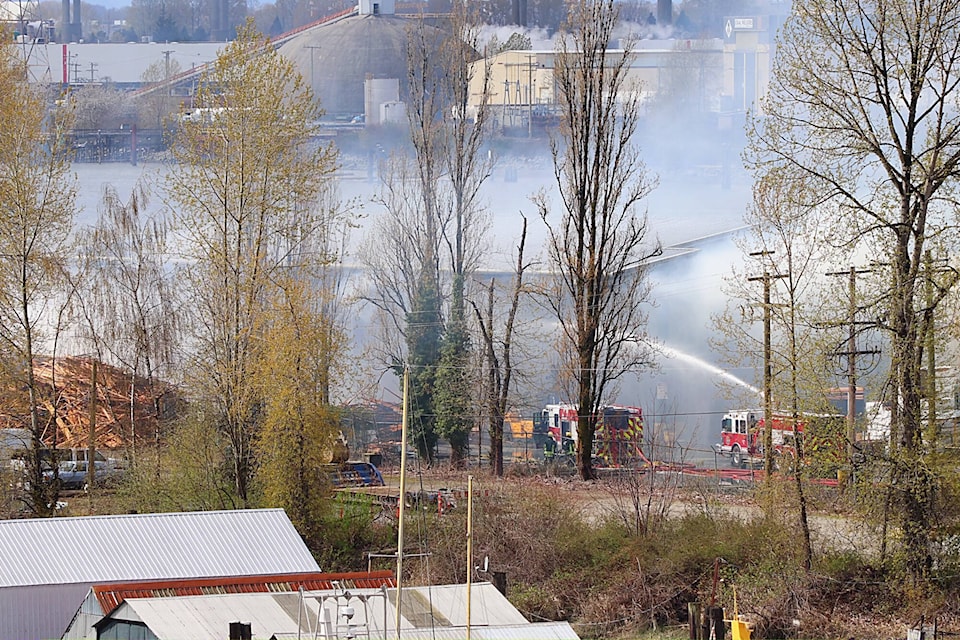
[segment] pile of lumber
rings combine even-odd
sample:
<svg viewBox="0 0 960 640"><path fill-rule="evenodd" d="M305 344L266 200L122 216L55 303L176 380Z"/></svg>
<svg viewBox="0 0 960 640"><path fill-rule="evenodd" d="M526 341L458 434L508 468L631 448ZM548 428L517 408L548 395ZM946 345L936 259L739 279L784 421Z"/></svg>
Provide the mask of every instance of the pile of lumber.
<svg viewBox="0 0 960 640"><path fill-rule="evenodd" d="M174 390L170 385L160 382L149 383L145 378L87 357L64 357L60 358L38 358L34 365L34 374L40 389L38 403L43 430L43 440L50 447L56 439L57 448L85 448L89 446L91 422L91 391L95 389L95 405L92 413L96 448L101 449L125 448L153 442L159 425L169 416L174 399ZM8 405L0 418L0 426L29 428L29 413L23 409L11 410L11 406L28 406L17 402ZM28 393L21 385L17 395ZM9 389L5 394L8 398L12 395Z"/></svg>

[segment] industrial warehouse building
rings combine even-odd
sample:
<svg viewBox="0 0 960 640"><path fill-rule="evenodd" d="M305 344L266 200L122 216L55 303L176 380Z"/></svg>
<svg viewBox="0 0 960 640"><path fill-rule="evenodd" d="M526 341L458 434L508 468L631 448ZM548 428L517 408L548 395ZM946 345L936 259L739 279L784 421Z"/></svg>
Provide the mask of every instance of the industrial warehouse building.
<svg viewBox="0 0 960 640"><path fill-rule="evenodd" d="M318 565L282 509L30 519L0 521L0 640L35 640L62 637L94 585L107 583L319 572Z"/></svg>

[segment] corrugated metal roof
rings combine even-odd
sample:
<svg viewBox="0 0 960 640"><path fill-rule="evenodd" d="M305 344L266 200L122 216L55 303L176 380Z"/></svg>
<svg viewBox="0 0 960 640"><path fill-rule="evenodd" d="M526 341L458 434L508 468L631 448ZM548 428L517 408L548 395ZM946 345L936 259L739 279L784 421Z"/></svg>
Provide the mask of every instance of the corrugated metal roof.
<svg viewBox="0 0 960 640"><path fill-rule="evenodd" d="M326 608L334 625L338 622L336 604L349 605L355 610L351 619L356 637L381 637L385 626L394 638L395 590L388 591L386 600L380 590L351 590L348 602L342 590L316 592L261 594L224 594L187 597L129 599L97 626L102 630L117 621L129 620L142 621L160 640L185 638L219 640L225 636L231 621L250 622L253 638L294 637L297 633L315 635L320 606ZM471 599L471 634L481 639L498 640L574 640L578 637L568 623L530 624L489 582L472 586ZM425 624L419 619L416 625L404 614L400 636L406 640L462 639L464 635L466 585L433 586L404 589L404 605L412 597L432 605L437 624Z"/></svg>
<svg viewBox="0 0 960 640"><path fill-rule="evenodd" d="M528 623L522 614L490 583L478 583L471 588L471 621L473 625L484 626L506 626ZM442 585L409 589L404 589L404 605L402 612L406 609L408 595L416 595L417 599L430 604L434 611L442 612L449 625L454 627L466 625L466 588L462 585ZM419 620L415 624L424 626ZM428 620L425 625L431 626Z"/></svg>
<svg viewBox="0 0 960 640"><path fill-rule="evenodd" d="M167 579L291 573L308 571L319 572L319 567L282 509L248 510L13 520L0 521L0 587L52 584L90 583Z"/></svg>

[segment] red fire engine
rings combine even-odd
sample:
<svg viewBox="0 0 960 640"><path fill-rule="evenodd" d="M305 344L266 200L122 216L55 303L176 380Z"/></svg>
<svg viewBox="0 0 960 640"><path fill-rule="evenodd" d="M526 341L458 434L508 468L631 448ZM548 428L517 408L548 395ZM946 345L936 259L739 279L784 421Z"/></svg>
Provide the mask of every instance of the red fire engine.
<svg viewBox="0 0 960 640"><path fill-rule="evenodd" d="M721 428L721 442L713 446L715 453L724 456L729 456L733 467L740 468L763 463L763 445L764 419L761 411L729 411L723 416ZM772 417L772 441L775 454L795 456L795 437L792 418L788 414L774 413ZM802 434L805 423L802 419L797 424L797 434Z"/></svg>
<svg viewBox="0 0 960 640"><path fill-rule="evenodd" d="M642 410L638 407L607 405L602 408L595 432L593 453L599 464L611 467L634 466L646 460L642 452L642 435L643 429ZM578 432L578 417L577 406L570 404L552 404L546 406L539 414L535 422L535 440L541 446L560 455L571 455L577 450Z"/></svg>

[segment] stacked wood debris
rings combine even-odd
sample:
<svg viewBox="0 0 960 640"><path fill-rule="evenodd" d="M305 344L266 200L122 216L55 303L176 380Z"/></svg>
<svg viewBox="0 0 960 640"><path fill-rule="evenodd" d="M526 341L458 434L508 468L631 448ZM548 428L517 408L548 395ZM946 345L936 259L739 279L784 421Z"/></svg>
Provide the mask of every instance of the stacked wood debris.
<svg viewBox="0 0 960 640"><path fill-rule="evenodd" d="M113 449L140 446L154 442L159 427L175 413L176 393L171 385L155 381L152 385L144 378L110 365L96 362L96 401L94 414L95 442L98 449ZM84 357L38 358L34 365L34 375L40 386L39 406L43 430L43 440L49 447L55 443L58 448L85 448L89 446L91 416L90 403L95 359ZM29 412L22 408L13 409L16 404L0 408L0 428L30 428ZM21 385L20 391L25 397L27 392ZM133 416L131 429L131 407Z"/></svg>

